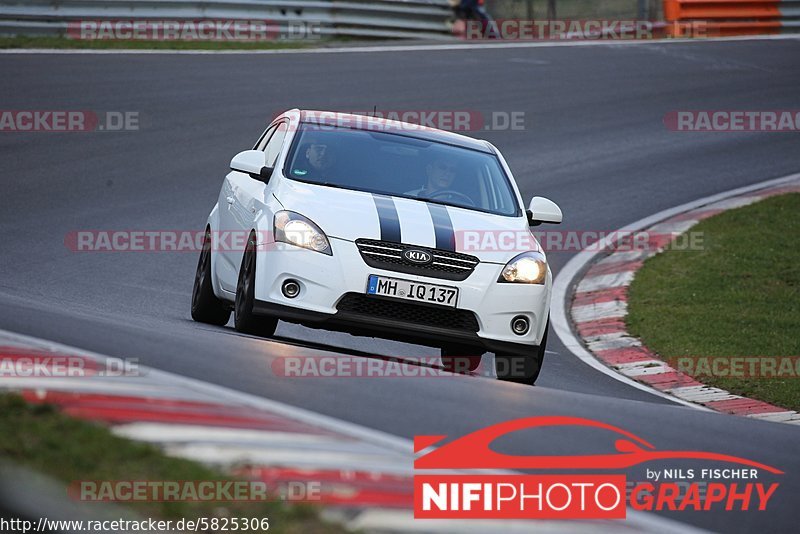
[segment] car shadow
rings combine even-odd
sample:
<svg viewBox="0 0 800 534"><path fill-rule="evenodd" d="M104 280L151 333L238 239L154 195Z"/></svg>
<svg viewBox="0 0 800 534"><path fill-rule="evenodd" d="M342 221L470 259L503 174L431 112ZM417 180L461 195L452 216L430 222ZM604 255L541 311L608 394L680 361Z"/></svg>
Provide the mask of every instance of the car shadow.
<svg viewBox="0 0 800 534"><path fill-rule="evenodd" d="M236 337L275 342L296 347L330 352L346 356L354 356L411 366L423 367L439 371L468 376L485 377L481 370L484 364L475 371L450 370L446 369L440 364L419 360L414 357L388 356L342 346L278 335L263 337L238 332L230 326L218 327L205 324L201 324L191 320L186 321L191 324L204 330Z"/></svg>

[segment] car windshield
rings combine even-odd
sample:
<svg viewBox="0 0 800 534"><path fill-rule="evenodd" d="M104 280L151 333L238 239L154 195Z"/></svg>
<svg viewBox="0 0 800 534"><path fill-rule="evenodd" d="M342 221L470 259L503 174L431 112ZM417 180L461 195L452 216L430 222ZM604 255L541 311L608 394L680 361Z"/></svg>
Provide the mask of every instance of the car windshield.
<svg viewBox="0 0 800 534"><path fill-rule="evenodd" d="M519 210L515 195L496 155L474 150L387 132L305 124L295 139L284 170L286 176L299 181L349 189L418 199L507 216L518 216Z"/></svg>

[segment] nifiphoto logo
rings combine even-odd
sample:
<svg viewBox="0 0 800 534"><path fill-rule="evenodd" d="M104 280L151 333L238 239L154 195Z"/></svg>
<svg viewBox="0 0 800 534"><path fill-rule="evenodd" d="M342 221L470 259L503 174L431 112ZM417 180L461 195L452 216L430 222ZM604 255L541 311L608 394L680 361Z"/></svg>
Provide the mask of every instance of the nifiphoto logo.
<svg viewBox="0 0 800 534"><path fill-rule="evenodd" d="M784 473L779 469L753 460L712 452L685 450L660 450L640 437L615 426L591 419L557 416L541 416L513 420L493 425L452 440L440 435L415 437L414 518L440 519L625 519L628 507L644 511L767 510L768 503L781 484L774 477ZM495 450L495 442L516 431L562 432L569 427L610 433L613 437L614 453L581 455L508 455ZM642 464L650 466L671 463L682 465L689 460L709 465L699 468L665 467L645 470L645 480L629 484L625 472ZM711 467L730 463L734 467Z"/></svg>

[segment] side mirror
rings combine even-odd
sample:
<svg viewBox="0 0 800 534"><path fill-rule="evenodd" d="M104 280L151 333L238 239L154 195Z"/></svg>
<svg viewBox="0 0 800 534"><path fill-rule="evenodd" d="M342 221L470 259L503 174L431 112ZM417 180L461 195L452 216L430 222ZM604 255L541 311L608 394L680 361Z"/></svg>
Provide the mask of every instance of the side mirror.
<svg viewBox="0 0 800 534"><path fill-rule="evenodd" d="M265 153L257 150L247 150L237 154L231 161L230 166L231 170L249 174L251 178L267 183L272 175L273 168L265 166Z"/></svg>
<svg viewBox="0 0 800 534"><path fill-rule="evenodd" d="M529 205L527 212L529 225L533 226L537 226L543 223L549 223L558 224L562 222L562 213L557 204L547 198L541 197L533 197Z"/></svg>

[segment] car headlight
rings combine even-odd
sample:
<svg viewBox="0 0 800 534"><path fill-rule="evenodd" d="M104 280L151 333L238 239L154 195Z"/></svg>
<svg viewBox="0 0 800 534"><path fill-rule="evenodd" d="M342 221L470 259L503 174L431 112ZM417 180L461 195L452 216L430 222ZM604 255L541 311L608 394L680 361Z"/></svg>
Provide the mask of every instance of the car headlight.
<svg viewBox="0 0 800 534"><path fill-rule="evenodd" d="M287 243L326 254L332 256L332 250L327 237L317 225L309 219L297 213L290 211L280 211L275 214L274 221L274 225L275 241Z"/></svg>
<svg viewBox="0 0 800 534"><path fill-rule="evenodd" d="M547 275L547 265L546 260L543 254L539 252L525 252L515 257L504 267L497 282L510 282L536 284L543 284Z"/></svg>

